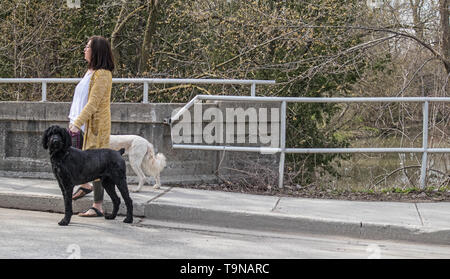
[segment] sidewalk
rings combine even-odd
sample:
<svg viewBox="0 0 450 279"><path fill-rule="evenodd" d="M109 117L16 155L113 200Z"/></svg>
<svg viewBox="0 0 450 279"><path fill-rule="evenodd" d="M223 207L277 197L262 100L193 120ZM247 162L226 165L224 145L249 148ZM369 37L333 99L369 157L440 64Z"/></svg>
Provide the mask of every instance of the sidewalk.
<svg viewBox="0 0 450 279"><path fill-rule="evenodd" d="M157 220L200 224L233 228L291 233L326 234L371 239L400 240L450 245L450 202L430 203L361 202L351 201L310 199L256 195L191 189L172 187L162 187L156 191L145 185L140 193L130 193L134 203L134 216ZM39 211L62 212L64 208L61 193L56 180L13 178L0 177L0 207ZM92 192L84 198L73 202L74 213L85 210L92 205ZM105 193L105 210L110 212L113 206ZM125 213L125 207L122 199L120 214Z"/></svg>

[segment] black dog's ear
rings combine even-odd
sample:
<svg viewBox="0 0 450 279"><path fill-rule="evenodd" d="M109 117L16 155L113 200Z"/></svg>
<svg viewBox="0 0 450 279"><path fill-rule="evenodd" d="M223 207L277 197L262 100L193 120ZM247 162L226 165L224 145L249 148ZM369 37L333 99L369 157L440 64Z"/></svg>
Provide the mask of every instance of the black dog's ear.
<svg viewBox="0 0 450 279"><path fill-rule="evenodd" d="M72 146L72 140L70 135L67 129L61 129L61 134L64 144L64 148L67 149Z"/></svg>
<svg viewBox="0 0 450 279"><path fill-rule="evenodd" d="M52 128L52 126L50 127L48 127L45 131L42 137L42 145L44 149L48 149L48 139L50 132Z"/></svg>

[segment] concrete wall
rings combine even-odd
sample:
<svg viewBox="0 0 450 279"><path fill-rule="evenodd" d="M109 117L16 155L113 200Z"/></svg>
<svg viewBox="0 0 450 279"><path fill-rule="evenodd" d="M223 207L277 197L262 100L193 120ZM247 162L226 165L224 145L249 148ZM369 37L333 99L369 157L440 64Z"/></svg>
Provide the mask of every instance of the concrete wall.
<svg viewBox="0 0 450 279"><path fill-rule="evenodd" d="M112 134L129 134L140 135L153 143L157 152L161 152L166 155L168 164L161 176L162 183L188 183L206 181L210 182L218 180L214 174L219 164L225 169L222 173L226 175L231 173L226 170L227 166L235 166L235 162L240 158L260 161L276 168L278 156L270 155L247 154L231 152L222 157L222 152L214 151L172 149L170 127L164 123L164 119L170 116L173 110L185 104L149 104L113 103L111 106ZM70 103L38 102L0 102L0 176L44 178L53 178L49 158L48 151L43 149L41 143L41 137L46 128L54 124L67 127L68 123L67 115L70 109ZM134 184L137 180L133 171L128 166L128 181ZM206 106L214 106L224 108L224 104L210 104Z"/></svg>

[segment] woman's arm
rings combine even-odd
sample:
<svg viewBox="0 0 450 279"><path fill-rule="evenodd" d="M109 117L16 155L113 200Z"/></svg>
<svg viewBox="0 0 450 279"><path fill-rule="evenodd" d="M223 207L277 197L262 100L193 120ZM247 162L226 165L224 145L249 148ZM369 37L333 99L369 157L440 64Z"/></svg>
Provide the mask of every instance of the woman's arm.
<svg viewBox="0 0 450 279"><path fill-rule="evenodd" d="M112 77L109 73L109 71L103 70L99 70L93 75L97 74L97 78L93 81L93 85L89 94L88 103L87 103L78 117L74 122L74 126L81 130L82 125L85 124L98 109L102 100L102 98L106 93L107 87L108 89L108 84L112 82Z"/></svg>

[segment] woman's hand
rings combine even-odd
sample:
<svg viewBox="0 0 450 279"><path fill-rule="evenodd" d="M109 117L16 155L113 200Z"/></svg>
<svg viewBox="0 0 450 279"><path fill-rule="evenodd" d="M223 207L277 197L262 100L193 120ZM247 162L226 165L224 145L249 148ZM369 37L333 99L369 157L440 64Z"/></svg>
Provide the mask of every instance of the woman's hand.
<svg viewBox="0 0 450 279"><path fill-rule="evenodd" d="M78 133L80 131L75 125L71 124L69 124L69 130L73 133Z"/></svg>

